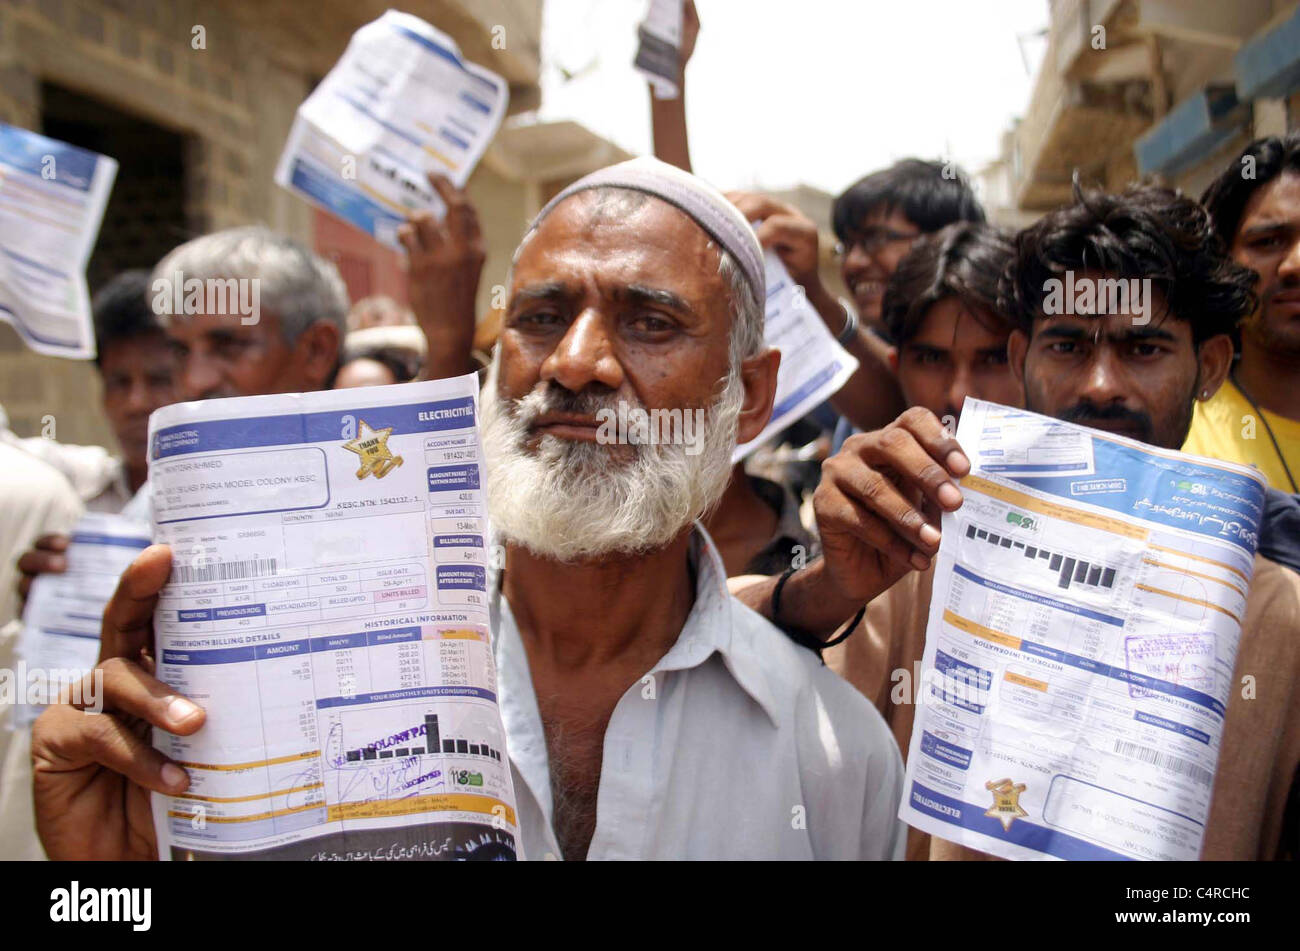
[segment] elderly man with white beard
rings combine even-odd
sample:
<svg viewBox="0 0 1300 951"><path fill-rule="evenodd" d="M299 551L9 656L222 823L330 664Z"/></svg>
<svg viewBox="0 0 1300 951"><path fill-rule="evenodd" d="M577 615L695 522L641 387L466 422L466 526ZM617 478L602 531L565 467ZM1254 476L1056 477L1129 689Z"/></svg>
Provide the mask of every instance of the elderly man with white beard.
<svg viewBox="0 0 1300 951"><path fill-rule="evenodd" d="M733 445L758 435L771 413L779 355L763 345L763 254L746 220L719 193L686 173L644 158L597 172L560 193L537 217L516 254L503 330L482 403L483 433L492 528L505 550L504 568L490 583L500 699L518 804L524 856L535 859L901 859L905 836L897 819L902 773L898 748L872 705L807 651L728 595L719 554L697 520L717 501L728 479ZM182 770L131 732L132 718L181 734L200 730L204 713L130 661L105 660L104 696L116 728L108 738L101 717L44 716L35 736L37 826L50 857L145 857L153 841L145 791L179 792L189 784ZM630 409L706 411L702 446L610 443L600 435L599 419L621 404ZM146 627L171 557L154 546L129 568L105 615L105 645L121 645Z"/></svg>

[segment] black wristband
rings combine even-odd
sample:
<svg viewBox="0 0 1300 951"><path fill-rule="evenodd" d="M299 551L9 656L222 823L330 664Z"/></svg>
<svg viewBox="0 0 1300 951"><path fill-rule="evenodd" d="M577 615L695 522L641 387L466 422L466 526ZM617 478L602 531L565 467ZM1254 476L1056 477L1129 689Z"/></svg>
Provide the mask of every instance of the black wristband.
<svg viewBox="0 0 1300 951"><path fill-rule="evenodd" d="M789 579L798 569L793 567L789 567L781 575L773 591L770 602L770 611L772 622L780 628L779 613L780 597L784 586Z"/></svg>
<svg viewBox="0 0 1300 951"><path fill-rule="evenodd" d="M864 605L855 616L850 625L838 636L828 641L824 642L823 647L828 648L836 645L847 639L856 629L864 617L866 609L866 605Z"/></svg>
<svg viewBox="0 0 1300 951"><path fill-rule="evenodd" d="M784 586L789 579L798 569L791 567L784 571L773 590L770 605L771 622L780 629L797 644L815 652L820 657L822 650L840 644L853 633L865 615L866 606L864 605L855 616L852 622L844 632L829 641L825 641L797 629L786 628L779 620L780 597Z"/></svg>

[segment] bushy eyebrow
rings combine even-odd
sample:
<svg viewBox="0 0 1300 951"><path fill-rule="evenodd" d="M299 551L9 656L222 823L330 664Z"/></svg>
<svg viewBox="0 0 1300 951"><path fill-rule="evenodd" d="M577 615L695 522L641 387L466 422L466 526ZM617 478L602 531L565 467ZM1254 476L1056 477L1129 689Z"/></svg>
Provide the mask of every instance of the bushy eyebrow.
<svg viewBox="0 0 1300 951"><path fill-rule="evenodd" d="M1147 326L1145 327L1133 327L1123 332L1107 334L1106 338L1112 342L1119 342L1135 339L1175 341L1174 335L1158 326ZM1037 332L1036 336L1071 340L1090 339L1094 336L1077 324L1062 324L1045 328Z"/></svg>
<svg viewBox="0 0 1300 951"><path fill-rule="evenodd" d="M610 294L618 303L638 305L652 305L683 314L693 313L693 309L683 297L669 290L636 284L616 287ZM528 303L537 301L552 302L568 301L577 296L577 292L562 282L552 281L528 285L515 291L511 300L512 308Z"/></svg>
<svg viewBox="0 0 1300 951"><path fill-rule="evenodd" d="M562 283L557 281L539 283L526 286L515 291L511 299L511 307L525 302L566 300L573 296L571 291Z"/></svg>
<svg viewBox="0 0 1300 951"><path fill-rule="evenodd" d="M1288 221L1269 220L1241 228L1240 237L1248 239L1282 231L1289 231L1294 226Z"/></svg>
<svg viewBox="0 0 1300 951"><path fill-rule="evenodd" d="M245 339L242 335L236 332L230 327L223 326L206 330L204 336L207 340L219 343L240 341Z"/></svg>
<svg viewBox="0 0 1300 951"><path fill-rule="evenodd" d="M639 304L645 305L649 304L656 305L675 312L689 314L693 312L693 308L680 295L665 289L649 287L645 285L634 284L614 289L612 297L620 303Z"/></svg>

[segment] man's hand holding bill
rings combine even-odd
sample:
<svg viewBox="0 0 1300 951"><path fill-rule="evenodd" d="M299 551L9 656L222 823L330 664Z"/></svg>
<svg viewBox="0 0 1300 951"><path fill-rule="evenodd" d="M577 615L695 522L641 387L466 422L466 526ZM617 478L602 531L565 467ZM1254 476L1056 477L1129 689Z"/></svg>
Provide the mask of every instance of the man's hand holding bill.
<svg viewBox="0 0 1300 951"><path fill-rule="evenodd" d="M48 534L38 537L32 544L32 548L22 554L16 562L20 573L18 584L19 597L25 602L29 595L32 583L42 574L57 574L67 571L67 560L66 553L71 537L64 534Z"/></svg>
<svg viewBox="0 0 1300 951"><path fill-rule="evenodd" d="M813 498L823 557L790 576L781 593L779 616L770 618L775 623L826 639L860 608L912 570L927 570L940 545L939 516L960 507L963 499L955 481L969 472L970 463L955 439L930 411L914 406L881 430L854 435L822 468L822 478ZM749 606L767 615L777 579L770 578L743 589L738 596Z"/></svg>

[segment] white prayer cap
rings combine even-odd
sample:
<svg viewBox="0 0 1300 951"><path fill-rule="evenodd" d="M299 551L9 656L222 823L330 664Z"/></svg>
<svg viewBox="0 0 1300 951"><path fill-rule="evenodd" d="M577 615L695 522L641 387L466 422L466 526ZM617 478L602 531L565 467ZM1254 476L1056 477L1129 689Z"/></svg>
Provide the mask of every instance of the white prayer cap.
<svg viewBox="0 0 1300 951"><path fill-rule="evenodd" d="M550 200L533 221L530 229L535 228L561 202L578 192L604 187L623 188L641 192L660 198L688 215L735 260L760 303L766 299L764 258L762 249L753 229L740 211L715 188L694 175L651 157L640 157L595 171L568 186Z"/></svg>

